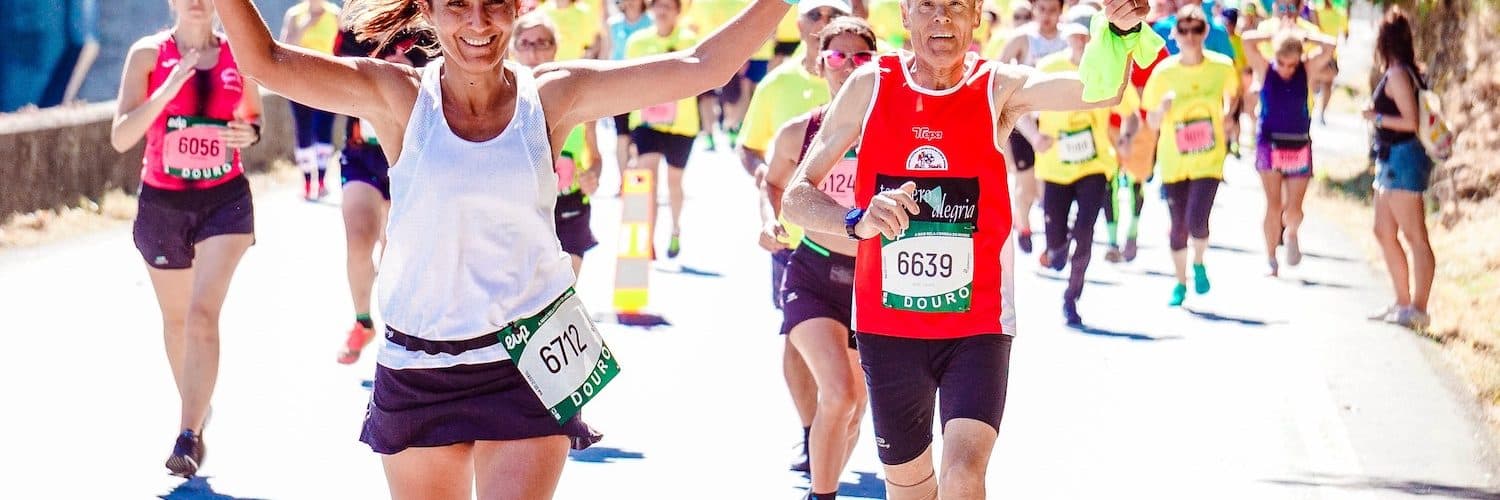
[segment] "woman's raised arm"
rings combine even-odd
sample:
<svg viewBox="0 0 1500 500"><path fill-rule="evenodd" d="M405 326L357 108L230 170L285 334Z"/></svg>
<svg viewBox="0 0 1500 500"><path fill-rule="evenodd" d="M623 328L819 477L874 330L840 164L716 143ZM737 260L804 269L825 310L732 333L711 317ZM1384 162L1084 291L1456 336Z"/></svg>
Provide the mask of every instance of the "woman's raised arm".
<svg viewBox="0 0 1500 500"><path fill-rule="evenodd" d="M689 49L658 56L618 61L578 60L543 65L536 69L550 128L557 129L662 103L686 98L723 85L770 37L790 6L782 0L755 0L752 4L724 26Z"/></svg>

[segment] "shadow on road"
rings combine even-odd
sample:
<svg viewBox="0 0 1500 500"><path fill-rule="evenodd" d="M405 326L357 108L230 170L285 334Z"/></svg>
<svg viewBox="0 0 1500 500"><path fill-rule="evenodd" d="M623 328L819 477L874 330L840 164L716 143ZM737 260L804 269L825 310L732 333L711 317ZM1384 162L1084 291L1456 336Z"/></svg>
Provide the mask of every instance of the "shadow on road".
<svg viewBox="0 0 1500 500"><path fill-rule="evenodd" d="M1208 248L1214 250L1232 253L1245 254L1250 254L1251 251L1242 248L1223 245L1221 244L1215 244L1211 243Z"/></svg>
<svg viewBox="0 0 1500 500"><path fill-rule="evenodd" d="M697 268L685 265L675 267L664 265L656 267L656 271L666 274L678 274L692 276L715 278L721 278L724 274L710 270Z"/></svg>
<svg viewBox="0 0 1500 500"><path fill-rule="evenodd" d="M1306 258L1342 262L1358 262L1357 259L1347 257L1309 252L1304 251L1302 255Z"/></svg>
<svg viewBox="0 0 1500 500"><path fill-rule="evenodd" d="M886 498L886 491L884 481L876 477L876 473L855 471L857 482L853 483L840 481L837 495L841 498L853 498L882 499ZM807 486L800 489L806 490Z"/></svg>
<svg viewBox="0 0 1500 500"><path fill-rule="evenodd" d="M1039 270L1034 274L1038 277L1046 280L1060 282L1065 282L1069 279L1067 277L1055 274L1043 270ZM1100 286L1118 286L1119 282L1087 278L1085 283Z"/></svg>
<svg viewBox="0 0 1500 500"><path fill-rule="evenodd" d="M170 492L157 498L165 500L251 500L251 499L222 494L214 491L207 477L195 476L180 484Z"/></svg>
<svg viewBox="0 0 1500 500"><path fill-rule="evenodd" d="M1215 312L1195 310L1187 307L1183 307L1184 310L1199 318L1211 321L1234 323L1246 326L1264 327L1273 324L1281 324L1286 322L1284 321L1269 322L1254 318L1227 316Z"/></svg>
<svg viewBox="0 0 1500 500"><path fill-rule="evenodd" d="M1339 289L1352 289L1353 287L1346 284L1330 282L1323 282L1304 278L1299 280L1298 280L1302 286L1311 287L1319 287Z"/></svg>
<svg viewBox="0 0 1500 500"><path fill-rule="evenodd" d="M1155 337L1141 333L1129 332L1120 332L1084 325L1086 326L1070 327L1073 330L1083 334L1111 338L1119 338L1134 341L1153 341L1174 340L1181 338L1178 336L1171 336Z"/></svg>
<svg viewBox="0 0 1500 500"><path fill-rule="evenodd" d="M606 447L592 446L587 449L579 451L570 451L569 458L575 461L593 463L612 463L624 460L637 460L644 459L645 455L639 452L627 451L616 448Z"/></svg>
<svg viewBox="0 0 1500 500"><path fill-rule="evenodd" d="M1337 476L1320 474L1308 479L1282 479L1265 481L1274 484L1295 487L1334 487L1352 490L1378 490L1424 496L1444 498L1484 500L1500 499L1500 490L1461 486L1455 486L1415 480L1400 480L1381 478Z"/></svg>

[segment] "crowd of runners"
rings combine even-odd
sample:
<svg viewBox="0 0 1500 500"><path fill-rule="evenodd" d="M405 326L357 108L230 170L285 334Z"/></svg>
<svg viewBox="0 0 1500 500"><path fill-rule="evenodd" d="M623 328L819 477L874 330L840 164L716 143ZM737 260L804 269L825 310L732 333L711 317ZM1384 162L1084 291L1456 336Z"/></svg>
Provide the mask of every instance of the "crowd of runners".
<svg viewBox="0 0 1500 500"><path fill-rule="evenodd" d="M1348 6L1332 0L867 0L542 0L307 0L284 12L278 37L250 0L170 0L175 24L134 44L128 56L111 139L121 152L145 139L140 209L133 233L160 305L166 350L182 402L180 430L165 466L175 475L192 476L206 457L204 438L218 368L219 314L238 261L254 243L254 207L238 151L261 140L259 84L291 100L305 198L326 197L325 172L335 163L341 176L352 322L336 361L350 365L381 332L372 399L360 438L381 456L394 498L544 498L551 497L569 449L585 449L603 436L583 421L579 408L613 376L610 353L572 289L602 222L590 220L607 149L615 150L616 170L664 168L669 214L665 259L682 252L683 178L694 150L733 150L756 191L762 246L772 260L771 296L782 315L783 373L805 436L791 468L811 475L810 499L834 498L868 410L890 499L979 498L1004 409L1012 338L1016 333L1015 250L1068 277L1060 306L1069 325L1082 326L1081 302L1101 212L1109 263L1134 261L1150 182L1160 184L1176 285L1159 293L1167 307L1211 291L1207 263L1210 217L1227 158L1248 151L1265 190L1264 249L1269 275L1301 262L1302 201L1314 168L1311 126L1327 106ZM1397 10L1382 22L1377 51L1386 71L1367 116L1374 125L1381 200L1376 231L1384 243L1410 231L1430 166L1416 139L1416 91L1424 85L1411 53L1410 26ZM1432 276L1430 250L1414 249L1416 284L1410 287L1403 247L1390 251L1397 302L1375 318L1421 327ZM348 116L342 148L332 145L334 115ZM1042 244L1033 244L1033 206L1040 205ZM946 444L941 458L932 455L935 424Z"/></svg>

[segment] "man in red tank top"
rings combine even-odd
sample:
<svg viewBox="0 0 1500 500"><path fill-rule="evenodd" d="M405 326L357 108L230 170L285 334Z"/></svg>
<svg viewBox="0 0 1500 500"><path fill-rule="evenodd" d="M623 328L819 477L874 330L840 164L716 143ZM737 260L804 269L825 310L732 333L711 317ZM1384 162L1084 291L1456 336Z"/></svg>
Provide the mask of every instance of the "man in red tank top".
<svg viewBox="0 0 1500 500"><path fill-rule="evenodd" d="M1028 67L979 60L966 51L981 11L978 0L954 2L903 1L912 51L885 55L854 73L836 98L784 198L784 214L808 230L859 239L854 284L854 328L871 401L878 451L885 468L888 498L983 498L985 474L1004 406L1011 339L1016 332L1011 263L1013 242L1008 182L999 140L1008 136L1018 116L1035 111L1067 111L1116 105L1124 88L1125 64L1116 75L1099 78L1107 70L1085 63L1079 74L1041 74ZM1092 42L1118 59L1152 33L1139 27L1148 5L1138 0L1108 0L1098 30L1108 33ZM847 209L819 190L818 185L853 143L859 142L854 209ZM940 485L931 454L934 407L939 394L945 449ZM1086 103L1081 76L1120 81L1112 99Z"/></svg>

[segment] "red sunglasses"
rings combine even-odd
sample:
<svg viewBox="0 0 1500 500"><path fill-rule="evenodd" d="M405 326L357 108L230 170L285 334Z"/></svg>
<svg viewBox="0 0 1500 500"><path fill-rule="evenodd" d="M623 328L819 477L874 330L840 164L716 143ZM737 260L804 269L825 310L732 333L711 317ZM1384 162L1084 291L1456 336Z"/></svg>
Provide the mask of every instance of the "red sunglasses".
<svg viewBox="0 0 1500 500"><path fill-rule="evenodd" d="M831 68L841 68L852 63L852 67L857 67L869 62L873 59L874 55L873 51L863 51L851 53L846 53L836 50L823 50L820 54L825 64Z"/></svg>

